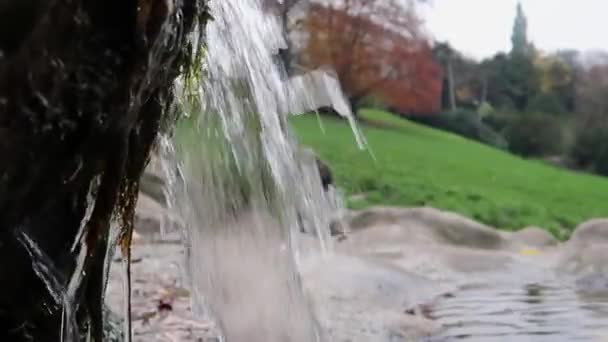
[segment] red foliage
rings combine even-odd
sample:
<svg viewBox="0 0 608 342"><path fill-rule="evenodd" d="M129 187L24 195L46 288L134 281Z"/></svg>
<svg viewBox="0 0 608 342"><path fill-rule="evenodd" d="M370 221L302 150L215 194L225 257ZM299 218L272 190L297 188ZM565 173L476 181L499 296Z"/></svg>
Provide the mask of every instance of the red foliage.
<svg viewBox="0 0 608 342"><path fill-rule="evenodd" d="M421 23L412 10L404 7L394 0L345 0L339 9L316 4L311 5L310 10L305 20L304 27L307 34L306 46L300 57L302 65L309 68L330 66L336 71L346 95L355 103L365 97L373 97L386 105L402 113L434 113L439 111L442 80L441 68L434 62L429 44L421 31Z"/></svg>

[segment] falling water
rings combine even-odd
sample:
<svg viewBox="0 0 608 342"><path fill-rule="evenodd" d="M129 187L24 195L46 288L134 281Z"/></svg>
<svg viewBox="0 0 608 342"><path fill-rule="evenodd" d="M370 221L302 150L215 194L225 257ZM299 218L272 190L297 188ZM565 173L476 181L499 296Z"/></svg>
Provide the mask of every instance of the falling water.
<svg viewBox="0 0 608 342"><path fill-rule="evenodd" d="M32 266L35 273L42 281L45 285L54 301L56 306L61 307L62 313L61 341L77 341L77 327L74 315L74 311L73 298L68 291L64 288L62 280L58 278L59 273L49 257L41 250L37 243L33 240L24 232L20 232L16 237L26 250L32 262ZM51 305L49 302L44 305Z"/></svg>
<svg viewBox="0 0 608 342"><path fill-rule="evenodd" d="M302 290L297 269L300 254L298 238L302 230L316 233L323 249L329 246L329 212L334 202L322 189L313 157L297 146L288 129L287 113L303 113L329 104L349 118L361 146L364 142L356 130L347 105L335 79L326 72L318 71L288 80L274 56L285 43L277 17L263 13L259 1L245 0L211 1L211 13L214 19L206 28L206 61L200 83L185 76L176 82L180 109L188 116L177 126L174 141L164 141L166 156L165 168L169 181L169 204L182 218L185 228L183 232L186 248L188 276L192 286L195 312L215 318L227 341L302 342L318 341L322 339L312 311Z"/></svg>

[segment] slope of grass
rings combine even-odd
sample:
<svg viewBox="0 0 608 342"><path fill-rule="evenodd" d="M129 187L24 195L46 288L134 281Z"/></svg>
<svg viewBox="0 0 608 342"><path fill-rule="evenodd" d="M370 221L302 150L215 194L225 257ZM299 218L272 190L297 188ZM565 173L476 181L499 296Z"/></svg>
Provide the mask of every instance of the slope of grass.
<svg viewBox="0 0 608 342"><path fill-rule="evenodd" d="M337 184L349 194L365 194L364 199L349 202L350 207L359 208L371 205L430 206L457 212L502 229L516 229L533 224L548 229L560 238L566 237L576 224L589 218L608 215L608 179L559 169L534 161L528 161L461 137L415 124L382 111L364 110L360 115L368 123L360 126L368 142L372 152L359 150L349 127L346 123L336 119L323 118L324 134L320 128L317 118L313 115L294 118L291 123L300 141L312 147L332 168Z"/></svg>

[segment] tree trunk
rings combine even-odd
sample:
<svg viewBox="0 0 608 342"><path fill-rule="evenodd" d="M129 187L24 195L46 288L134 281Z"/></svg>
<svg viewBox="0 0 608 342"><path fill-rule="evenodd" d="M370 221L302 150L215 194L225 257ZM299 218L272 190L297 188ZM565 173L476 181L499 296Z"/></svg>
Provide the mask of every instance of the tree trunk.
<svg viewBox="0 0 608 342"><path fill-rule="evenodd" d="M450 57L447 62L448 76L448 87L449 94L450 108L451 112L456 110L456 106L454 78L452 64Z"/></svg>
<svg viewBox="0 0 608 342"><path fill-rule="evenodd" d="M487 102L488 84L488 82L487 77L484 77L482 81L482 89L481 102L482 104Z"/></svg>
<svg viewBox="0 0 608 342"><path fill-rule="evenodd" d="M110 221L118 214L123 227L130 228L140 177L160 128L161 120L167 119L173 78L190 60L185 34L191 31L196 21L205 17L204 0L186 0L174 3L164 0L0 0L0 20L4 28L0 33L0 195L0 341L60 341L64 307L73 307L79 338L88 333L92 341L102 341L102 294L104 290L104 271ZM78 255L84 256L82 270L75 264ZM83 280L70 287L70 278ZM89 218L85 213L90 205L93 209Z"/></svg>

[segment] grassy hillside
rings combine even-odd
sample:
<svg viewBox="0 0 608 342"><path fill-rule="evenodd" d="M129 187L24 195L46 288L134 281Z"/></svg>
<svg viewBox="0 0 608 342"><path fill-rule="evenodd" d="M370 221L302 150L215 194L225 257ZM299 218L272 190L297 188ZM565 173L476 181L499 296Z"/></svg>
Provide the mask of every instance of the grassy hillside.
<svg viewBox="0 0 608 342"><path fill-rule="evenodd" d="M359 150L348 125L336 119L323 118L324 134L315 115L300 116L292 120L293 129L301 142L314 148L323 160L327 161L332 168L337 184L349 194L365 194L358 200L349 202L349 206L356 208L379 204L386 205L413 206L427 205L457 212L502 229L516 229L533 224L548 229L562 239L578 223L589 218L608 215L608 179L559 169L534 161L528 161L509 154L451 134L415 124L381 111L363 110L360 115L372 124L360 125L375 158L369 152Z"/></svg>

